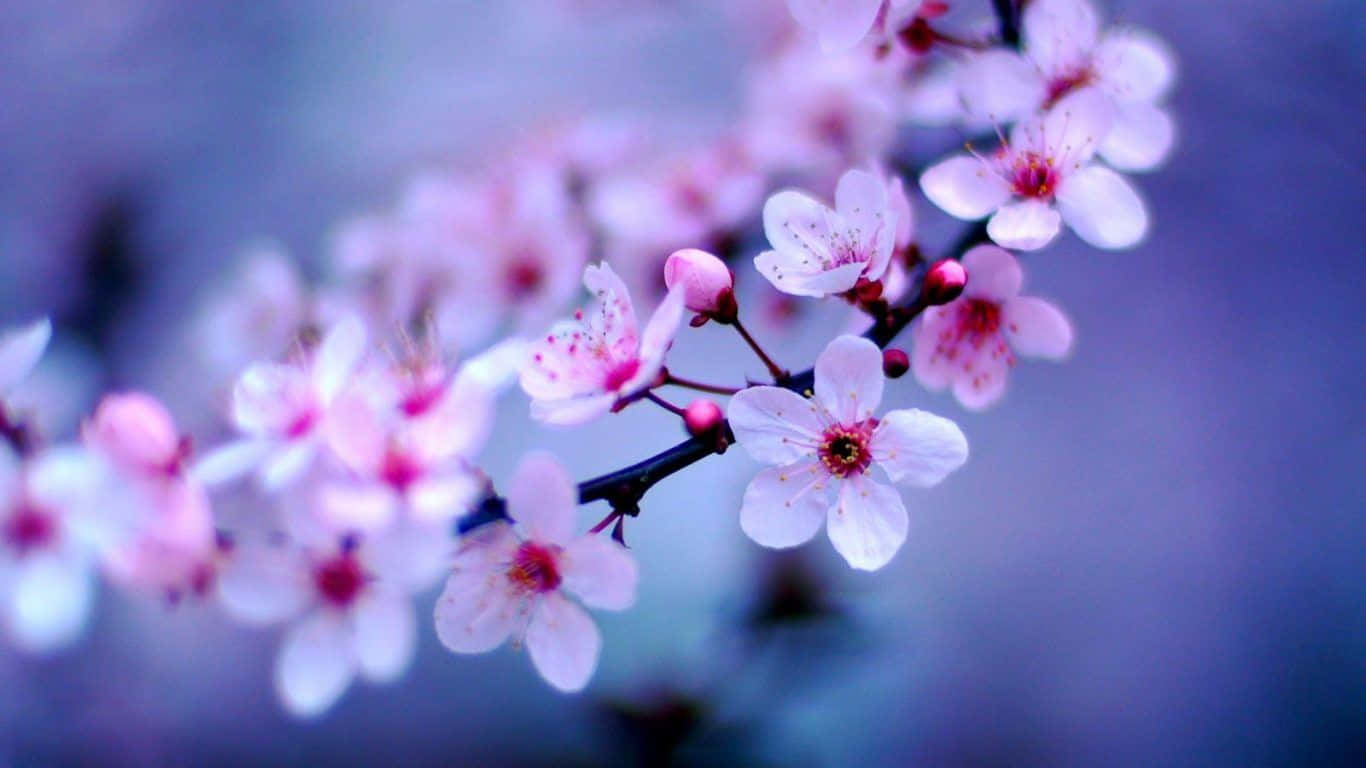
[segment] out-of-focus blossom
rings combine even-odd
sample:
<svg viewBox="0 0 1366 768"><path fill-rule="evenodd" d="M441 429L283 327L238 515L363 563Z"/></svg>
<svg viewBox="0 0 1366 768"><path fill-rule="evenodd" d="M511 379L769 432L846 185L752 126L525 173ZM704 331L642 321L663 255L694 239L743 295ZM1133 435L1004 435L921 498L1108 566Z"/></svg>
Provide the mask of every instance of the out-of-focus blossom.
<svg viewBox="0 0 1366 768"><path fill-rule="evenodd" d="M313 717L325 712L345 691L357 675L373 683L387 683L398 679L410 665L416 648L416 619L411 599L403 582L384 568L385 562L377 556L381 543L347 536L326 543L240 544L221 567L217 584L219 600L229 614L245 622L264 625L291 621L275 663L275 688L286 710L297 717Z"/></svg>
<svg viewBox="0 0 1366 768"><path fill-rule="evenodd" d="M855 169L847 172L840 178L833 209L801 192L786 190L773 195L764 205L763 218L765 232L772 249L755 257L755 267L779 290L794 295L820 297L849 290L862 278L872 281L880 279L888 266L897 235L897 216L888 199L888 185L874 173Z"/></svg>
<svg viewBox="0 0 1366 768"><path fill-rule="evenodd" d="M86 623L94 593L94 561L88 538L81 533L81 517L87 515L95 495L93 480L97 477L88 454L76 447L55 448L22 460L0 444L0 611L7 631L17 646L29 652L48 652L70 644L77 638Z"/></svg>
<svg viewBox="0 0 1366 768"><path fill-rule="evenodd" d="M578 491L564 468L552 456L537 453L524 458L514 474L507 492L507 514L513 523L497 522L482 527L467 537L455 559L454 569L435 608L436 634L447 648L460 654L491 651L511 637L518 644L524 643L538 672L552 686L568 693L585 688L596 666L601 646L601 636L590 616L565 595L570 592L591 608L623 611L636 601L637 564L624 547L607 538L594 535L573 536Z"/></svg>
<svg viewBox="0 0 1366 768"><path fill-rule="evenodd" d="M1023 45L1021 54L999 48L969 56L959 71L959 88L967 113L997 122L1012 122L1048 108L1074 93L1088 89L1100 93L1111 112L1112 126L1097 146L1100 156L1116 168L1132 171L1151 170L1168 156L1175 134L1172 118L1159 104L1175 81L1176 63L1170 49L1153 35L1138 29L1120 27L1100 33L1096 11L1087 0L1036 0L1027 5L1022 18Z"/></svg>
<svg viewBox="0 0 1366 768"><path fill-rule="evenodd" d="M227 289L214 295L201 312L195 325L195 349L206 363L223 376L232 376L253 361L278 357L296 340L301 329L310 318L309 296L297 266L282 250L273 246L263 246L246 253Z"/></svg>
<svg viewBox="0 0 1366 768"><path fill-rule="evenodd" d="M1147 231L1147 212L1139 194L1122 175L1092 161L1099 141L1108 133L1112 113L1101 95L1085 89L1064 99L1044 115L1018 124L1011 133L1010 141L990 156L959 154L926 169L920 180L921 188L933 203L957 218L971 220L991 216L986 231L998 245L1021 250L1036 250L1054 240L1064 222L1086 242L1106 250L1134 247Z"/></svg>
<svg viewBox="0 0 1366 768"><path fill-rule="evenodd" d="M868 34L884 5L884 0L787 0L788 7L797 22L816 34L823 49L828 52L837 52L854 47Z"/></svg>
<svg viewBox="0 0 1366 768"><path fill-rule="evenodd" d="M159 401L143 393L106 394L82 430L83 443L109 464L108 482L95 512L103 562L110 575L121 583L176 595L189 591L200 592L205 588L215 550L213 521L208 496L200 482L187 471L191 443L179 433L170 414Z"/></svg>
<svg viewBox="0 0 1366 768"><path fill-rule="evenodd" d="M785 388L765 386L747 388L733 396L727 413L739 444L755 459L774 466L759 473L746 489L740 515L741 527L750 538L764 546L778 548L797 546L813 538L824 522L833 545L853 568L873 571L887 564L907 537L908 517L898 491L870 477L871 467L879 465L893 482L925 487L935 485L967 460L967 441L954 422L916 409L892 411L877 419L873 414L883 395L883 355L875 344L861 337L841 336L831 342L816 361L813 399L807 399Z"/></svg>
<svg viewBox="0 0 1366 768"><path fill-rule="evenodd" d="M930 391L950 387L961 405L978 411L999 400L1005 390L1007 374L1016 361L1015 354L1058 360L1068 354L1074 337L1069 320L1052 304L1037 298L1018 296L1024 275L1017 261L1007 250L983 244L965 254L962 261L970 279L961 296L950 304L926 309L912 335L914 372L918 381Z"/></svg>
<svg viewBox="0 0 1366 768"><path fill-rule="evenodd" d="M51 323L46 317L25 326L6 330L0 337L0 398L7 396L29 374L40 359L51 337Z"/></svg>
<svg viewBox="0 0 1366 768"><path fill-rule="evenodd" d="M247 437L211 451L194 467L194 473L208 484L220 484L258 467L262 486L275 491L297 479L310 465L323 439L330 408L365 353L367 333L359 318L351 316L340 321L330 329L314 351L291 364L261 363L251 365L238 379L232 393L231 421Z"/></svg>
<svg viewBox="0 0 1366 768"><path fill-rule="evenodd" d="M698 249L689 248L676 251L669 256L664 265L664 278L666 286L670 289L680 285L684 293L684 304L687 309L701 313L714 313L721 309L722 298L734 290L734 276L724 262L714 255Z"/></svg>
<svg viewBox="0 0 1366 768"><path fill-rule="evenodd" d="M680 286L670 291L643 330L638 330L634 307L625 286L610 266L605 263L586 267L583 282L597 302L588 312L576 311L574 319L560 322L530 347L530 358L521 372L521 387L532 399L531 416L548 424L565 425L584 423L608 412L618 399L651 384L663 367L665 355L681 322L684 309L684 292Z"/></svg>

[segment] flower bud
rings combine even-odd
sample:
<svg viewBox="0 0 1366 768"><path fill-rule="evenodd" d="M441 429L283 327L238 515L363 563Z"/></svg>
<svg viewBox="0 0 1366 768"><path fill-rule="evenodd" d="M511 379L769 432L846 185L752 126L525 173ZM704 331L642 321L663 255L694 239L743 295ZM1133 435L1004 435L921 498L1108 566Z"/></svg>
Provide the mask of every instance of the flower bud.
<svg viewBox="0 0 1366 768"><path fill-rule="evenodd" d="M909 371L910 363L907 353L900 349L890 348L883 351L883 372L888 379L897 379Z"/></svg>
<svg viewBox="0 0 1366 768"><path fill-rule="evenodd" d="M83 426L82 435L85 442L125 469L152 474L177 472L188 451L188 445L177 432L171 415L159 401L143 393L131 392L106 395L100 402L90 420Z"/></svg>
<svg viewBox="0 0 1366 768"><path fill-rule="evenodd" d="M685 306L690 310L701 313L716 313L725 309L725 297L733 292L733 275L723 262L713 254L697 249L684 249L673 252L668 258L664 267L665 284L671 289L678 285L683 285Z"/></svg>
<svg viewBox="0 0 1366 768"><path fill-rule="evenodd" d="M685 409L683 418L688 432L692 435L698 437L708 434L716 430L724 418L720 407L710 399L700 398L691 402Z"/></svg>
<svg viewBox="0 0 1366 768"><path fill-rule="evenodd" d="M945 259L932 265L925 276L923 289L926 302L930 305L942 305L951 302L961 294L968 280L967 272L959 262Z"/></svg>

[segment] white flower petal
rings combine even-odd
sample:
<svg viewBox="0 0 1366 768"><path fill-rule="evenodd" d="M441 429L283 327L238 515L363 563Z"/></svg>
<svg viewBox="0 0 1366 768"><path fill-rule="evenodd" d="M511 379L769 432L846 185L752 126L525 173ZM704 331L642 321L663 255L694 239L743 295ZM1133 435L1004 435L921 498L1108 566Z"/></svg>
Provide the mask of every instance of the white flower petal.
<svg viewBox="0 0 1366 768"><path fill-rule="evenodd" d="M1072 326L1064 314L1054 305L1041 299L1030 297L1018 297L1003 305L1002 316L1003 330L1013 349L1020 355L1057 359L1065 357L1070 350L1073 340Z"/></svg>
<svg viewBox="0 0 1366 768"><path fill-rule="evenodd" d="M877 279L889 259L895 244L896 234L896 213L889 207L887 183L878 175L861 169L853 169L844 173L838 181L835 199L837 211L844 222L844 231L859 252L867 254L866 267L867 272L877 271L876 277L869 273L869 279Z"/></svg>
<svg viewBox="0 0 1366 768"><path fill-rule="evenodd" d="M333 705L349 686L356 672L356 662L350 638L340 617L324 611L320 611L287 631L276 662L274 676L276 691L288 712L296 717L307 718L319 716Z"/></svg>
<svg viewBox="0 0 1366 768"><path fill-rule="evenodd" d="M953 381L953 393L961 405L970 410L982 410L998 401L1004 393L1009 369L1007 357L987 354L979 354L972 359L973 365L971 370L956 375Z"/></svg>
<svg viewBox="0 0 1366 768"><path fill-rule="evenodd" d="M9 627L17 646L31 652L47 652L68 645L77 639L85 625L93 599L93 574L87 565L78 558L46 554L31 557L19 566L9 599Z"/></svg>
<svg viewBox="0 0 1366 768"><path fill-rule="evenodd" d="M955 322L952 316L953 311L944 307L931 307L924 312L912 330L912 352L911 356L912 370L918 382L928 391L939 391L948 386L954 377L955 362L939 351L942 336L951 332Z"/></svg>
<svg viewBox="0 0 1366 768"><path fill-rule="evenodd" d="M892 481L922 487L933 486L966 462L968 455L968 444L961 430L953 421L918 409L903 409L889 412L883 417L872 438L871 449L874 460L885 470Z"/></svg>
<svg viewBox="0 0 1366 768"><path fill-rule="evenodd" d="M1099 23L1095 10L1087 0L1033 0L1026 6L1021 20L1024 48L1027 55L1042 71L1052 74L1064 74L1076 70L1087 61L1097 42Z"/></svg>
<svg viewBox="0 0 1366 768"><path fill-rule="evenodd" d="M269 441L250 438L246 438L219 446L202 455L190 469L190 475L206 486L214 486L230 482L249 473L259 465L271 450L272 445Z"/></svg>
<svg viewBox="0 0 1366 768"><path fill-rule="evenodd" d="M972 248L964 254L961 261L969 279L964 290L965 296L983 298L1000 303L1015 297L1019 293L1024 277L1017 258L1002 248L987 243Z"/></svg>
<svg viewBox="0 0 1366 768"><path fill-rule="evenodd" d="M399 500L391 488L381 484L352 482L348 483L330 483L317 488L318 508L329 523L338 529L345 530L352 529L369 532L379 531L388 527L397 516Z"/></svg>
<svg viewBox="0 0 1366 768"><path fill-rule="evenodd" d="M411 600L399 593L373 589L359 599L352 610L355 651L361 674L372 682L383 683L395 680L408 668L416 652L416 618Z"/></svg>
<svg viewBox="0 0 1366 768"><path fill-rule="evenodd" d="M262 488L269 492L279 491L293 483L311 466L318 446L313 440L305 439L280 445L266 460L260 468L259 481Z"/></svg>
<svg viewBox="0 0 1366 768"><path fill-rule="evenodd" d="M955 72L964 108L969 116L997 123L1012 122L1033 112L1046 98L1045 84L1039 72L1029 60L1012 50L992 49L968 58Z"/></svg>
<svg viewBox="0 0 1366 768"><path fill-rule="evenodd" d="M638 351L638 325L634 307L625 284L608 263L589 264L584 271L584 285L595 298L598 305L590 312L585 312L590 330L596 336L601 338L623 358Z"/></svg>
<svg viewBox="0 0 1366 768"><path fill-rule="evenodd" d="M251 434L269 434L282 435L302 420L310 418L309 412L314 406L307 376L298 367L268 363L250 365L233 384L231 420L238 429Z"/></svg>
<svg viewBox="0 0 1366 768"><path fill-rule="evenodd" d="M327 333L318 347L312 370L314 386L322 402L327 405L342 388L351 375L364 353L367 340L366 328L358 316L348 315L334 325Z"/></svg>
<svg viewBox="0 0 1366 768"><path fill-rule="evenodd" d="M854 569L875 571L887 564L905 541L908 531L908 517L901 498L895 489L862 476L842 481L837 504L829 511L827 530L830 539L835 548Z"/></svg>
<svg viewBox="0 0 1366 768"><path fill-rule="evenodd" d="M1120 249L1132 247L1142 239L1147 229L1147 215L1145 207L1138 193L1123 176L1107 168L1092 165L1066 178L1057 193L1057 200L1063 220L1084 240L1097 247L1108 249Z"/></svg>
<svg viewBox="0 0 1366 768"><path fill-rule="evenodd" d="M514 591L506 573L487 567L472 567L458 570L449 577L435 607L435 625L438 638L450 650L457 653L482 653L497 647L507 640L517 626L524 606L522 597Z"/></svg>
<svg viewBox="0 0 1366 768"><path fill-rule="evenodd" d="M661 363L683 319L685 291L683 286L678 286L669 292L654 313L641 334L639 357L643 361L642 369ZM653 378L654 372L649 377Z"/></svg>
<svg viewBox="0 0 1366 768"><path fill-rule="evenodd" d="M813 297L817 298L846 291L853 287L866 267L864 263L851 263L823 271L815 262L801 263L790 254L771 250L760 253L754 260L756 269L777 289L790 295Z"/></svg>
<svg viewBox="0 0 1366 768"><path fill-rule="evenodd" d="M634 557L624 547L605 536L587 535L577 538L566 546L560 560L564 588L575 594L588 606L608 610L625 610L635 603L638 571Z"/></svg>
<svg viewBox="0 0 1366 768"><path fill-rule="evenodd" d="M930 200L950 215L960 219L973 220L985 217L1007 201L1011 194L1010 186L995 170L982 160L969 155L956 155L929 168L920 177L921 189Z"/></svg>
<svg viewBox="0 0 1366 768"><path fill-rule="evenodd" d="M840 424L851 425L869 418L880 403L884 386L881 350L872 341L858 336L842 335L833 340L818 357L814 370L814 397Z"/></svg>
<svg viewBox="0 0 1366 768"><path fill-rule="evenodd" d="M785 464L814 453L824 428L815 403L787 389L768 386L757 386L743 389L732 397L727 410L728 420L738 442L755 460L771 464Z"/></svg>
<svg viewBox="0 0 1366 768"><path fill-rule="evenodd" d="M1035 199L1028 199L1002 206L988 221L987 231L992 240L1001 246L1021 250L1036 250L1050 243L1059 233L1061 225L1061 215L1045 202ZM972 278L970 273L969 284Z"/></svg>
<svg viewBox="0 0 1366 768"><path fill-rule="evenodd" d="M507 493L507 512L525 538L545 543L566 544L572 539L578 500L577 487L562 464L547 452L532 452L523 457L510 480Z"/></svg>
<svg viewBox="0 0 1366 768"><path fill-rule="evenodd" d="M45 317L26 326L6 331L0 338L0 396L6 395L22 380L29 374L39 361L50 340L52 330L50 320Z"/></svg>
<svg viewBox="0 0 1366 768"><path fill-rule="evenodd" d="M1025 139L1038 147L1037 151L1051 159L1051 163L1064 175L1077 166L1090 160L1112 128L1115 116L1115 102L1097 88L1089 87L1073 92L1064 97L1049 110L1039 122L1030 124L1039 126L1040 135Z"/></svg>
<svg viewBox="0 0 1366 768"><path fill-rule="evenodd" d="M765 202L762 214L765 235L772 248L786 256L783 263L791 270L810 274L819 271L821 264L829 261L832 256L829 246L833 232L842 222L825 204L803 193L793 190L783 190L772 195Z"/></svg>
<svg viewBox="0 0 1366 768"><path fill-rule="evenodd" d="M449 520L465 513L479 497L484 487L483 481L476 475L466 472L457 472L451 474L419 481L407 490L407 497L413 517L419 521L432 522Z"/></svg>
<svg viewBox="0 0 1366 768"><path fill-rule="evenodd" d="M236 549L219 571L215 582L219 600L226 612L234 618L252 624L268 624L286 620L298 614L305 606L311 596L312 586L307 562L295 551L286 547L264 546L243 546Z"/></svg>
<svg viewBox="0 0 1366 768"><path fill-rule="evenodd" d="M609 412L617 398L615 394L603 394L592 396L567 398L563 399L534 399L531 404L530 415L534 420L553 426L574 426L586 423Z"/></svg>
<svg viewBox="0 0 1366 768"><path fill-rule="evenodd" d="M822 49L829 54L853 48L866 36L873 25L883 0L788 0L788 6L793 16L799 23L817 33Z"/></svg>
<svg viewBox="0 0 1366 768"><path fill-rule="evenodd" d="M816 461L809 459L782 466L768 468L757 474L747 487L740 512L740 526L747 536L760 545L772 548L793 547L809 541L819 530L831 505L826 490L831 479L829 473Z"/></svg>
<svg viewBox="0 0 1366 768"><path fill-rule="evenodd" d="M1108 164L1122 171L1147 171L1155 169L1167 159L1175 143L1175 124L1169 112L1150 104L1137 103L1118 105L1115 122L1099 150L1100 154Z"/></svg>
<svg viewBox="0 0 1366 768"><path fill-rule="evenodd" d="M563 692L577 692L585 687L593 674L601 648L601 636L594 622L585 611L555 591L542 596L534 609L526 634L526 647L537 670L550 685Z"/></svg>
<svg viewBox="0 0 1366 768"><path fill-rule="evenodd" d="M1124 101L1154 102L1165 96L1176 77L1176 59L1169 46L1157 37L1145 31L1129 28L1108 33L1095 50L1095 66L1105 87L1116 97Z"/></svg>

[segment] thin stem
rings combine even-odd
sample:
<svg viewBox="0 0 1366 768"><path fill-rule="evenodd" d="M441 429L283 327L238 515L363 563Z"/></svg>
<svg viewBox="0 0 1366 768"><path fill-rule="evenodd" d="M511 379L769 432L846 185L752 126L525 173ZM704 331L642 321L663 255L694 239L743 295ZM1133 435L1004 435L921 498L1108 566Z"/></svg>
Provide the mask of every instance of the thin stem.
<svg viewBox="0 0 1366 768"><path fill-rule="evenodd" d="M652 392L646 392L644 396L645 398L680 417L684 416L684 409L671 403Z"/></svg>
<svg viewBox="0 0 1366 768"><path fill-rule="evenodd" d="M776 383L788 377L788 372L776 364L759 345L743 325L737 317L731 324L765 365Z"/></svg>
<svg viewBox="0 0 1366 768"><path fill-rule="evenodd" d="M621 516L615 509L610 512L599 522L589 529L589 534L595 534L599 533Z"/></svg>
<svg viewBox="0 0 1366 768"><path fill-rule="evenodd" d="M677 386L714 394L725 395L733 395L741 390L737 388L707 384L675 376L670 372L666 371L664 384Z"/></svg>

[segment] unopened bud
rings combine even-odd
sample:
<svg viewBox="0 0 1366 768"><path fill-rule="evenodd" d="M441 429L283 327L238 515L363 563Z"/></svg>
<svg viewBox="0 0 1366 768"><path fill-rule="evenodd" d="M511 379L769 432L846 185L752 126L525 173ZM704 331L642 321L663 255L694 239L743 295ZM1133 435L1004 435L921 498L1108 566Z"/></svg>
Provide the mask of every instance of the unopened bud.
<svg viewBox="0 0 1366 768"><path fill-rule="evenodd" d="M677 285L683 285L685 306L691 311L708 314L734 314L733 276L728 267L715 255L698 249L682 249L670 254L664 266L664 279L668 288L672 289Z"/></svg>
<svg viewBox="0 0 1366 768"><path fill-rule="evenodd" d="M959 262L952 260L941 260L930 267L925 277L923 290L926 302L930 305L942 305L951 302L961 294L968 280L967 272Z"/></svg>
<svg viewBox="0 0 1366 768"><path fill-rule="evenodd" d="M692 435L698 437L709 434L718 428L724 417L720 407L713 401L702 397L691 402L685 409L683 418L688 432Z"/></svg>
<svg viewBox="0 0 1366 768"><path fill-rule="evenodd" d="M894 379L901 377L909 370L910 362L907 354L901 349L890 348L883 351L883 372L887 378Z"/></svg>

